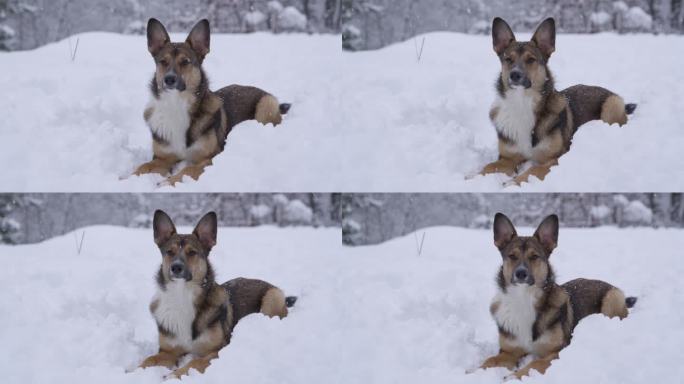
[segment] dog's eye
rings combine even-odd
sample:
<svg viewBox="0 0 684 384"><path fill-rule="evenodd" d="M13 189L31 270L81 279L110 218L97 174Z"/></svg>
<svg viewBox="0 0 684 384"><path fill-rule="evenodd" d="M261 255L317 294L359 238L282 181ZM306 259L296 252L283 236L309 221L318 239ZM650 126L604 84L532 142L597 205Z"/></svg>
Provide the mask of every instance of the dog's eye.
<svg viewBox="0 0 684 384"><path fill-rule="evenodd" d="M508 64L512 64L513 62L513 61L510 57L506 57L505 59L504 57L504 61Z"/></svg>
<svg viewBox="0 0 684 384"><path fill-rule="evenodd" d="M174 256L174 252L172 250L168 250L164 253L168 256Z"/></svg>
<svg viewBox="0 0 684 384"><path fill-rule="evenodd" d="M166 66L168 65L168 61L165 59L160 60L159 62L162 66Z"/></svg>
<svg viewBox="0 0 684 384"><path fill-rule="evenodd" d="M192 257L197 255L197 252L193 250L189 250L191 251L188 251L187 255Z"/></svg>
<svg viewBox="0 0 684 384"><path fill-rule="evenodd" d="M539 256L535 254L536 255L531 255L529 258L530 261L535 261L539 259Z"/></svg>
<svg viewBox="0 0 684 384"><path fill-rule="evenodd" d="M513 261L517 261L518 260L517 256L513 255L515 254L511 254L507 256L509 257L508 258Z"/></svg>
<svg viewBox="0 0 684 384"><path fill-rule="evenodd" d="M532 64L536 62L536 59L533 57L529 57L526 61L527 64Z"/></svg>
<svg viewBox="0 0 684 384"><path fill-rule="evenodd" d="M190 64L190 60L187 58L185 58L181 60L180 64L181 66L185 66Z"/></svg>

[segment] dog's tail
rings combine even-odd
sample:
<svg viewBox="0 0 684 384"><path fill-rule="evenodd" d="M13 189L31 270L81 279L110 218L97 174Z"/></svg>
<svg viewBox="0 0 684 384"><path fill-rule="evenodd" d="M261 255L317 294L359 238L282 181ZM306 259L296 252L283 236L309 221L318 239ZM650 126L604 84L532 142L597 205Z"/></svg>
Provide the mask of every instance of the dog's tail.
<svg viewBox="0 0 684 384"><path fill-rule="evenodd" d="M291 107L291 103L282 103L280 104L279 105L279 110L282 115L287 114Z"/></svg>
<svg viewBox="0 0 684 384"><path fill-rule="evenodd" d="M625 300L625 304L627 308L633 308L637 301L637 297L627 297Z"/></svg>
<svg viewBox="0 0 684 384"><path fill-rule="evenodd" d="M286 307L290 308L294 306L298 298L299 297L293 296L287 296L285 299L285 301Z"/></svg>
<svg viewBox="0 0 684 384"><path fill-rule="evenodd" d="M625 105L625 111L627 115L631 115L636 109L637 108L637 104L635 103L629 103Z"/></svg>

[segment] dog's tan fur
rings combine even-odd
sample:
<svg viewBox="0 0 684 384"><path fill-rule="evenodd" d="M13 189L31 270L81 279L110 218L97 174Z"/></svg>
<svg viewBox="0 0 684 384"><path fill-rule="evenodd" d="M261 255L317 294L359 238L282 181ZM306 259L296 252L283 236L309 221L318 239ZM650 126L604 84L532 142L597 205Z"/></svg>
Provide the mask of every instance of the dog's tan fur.
<svg viewBox="0 0 684 384"><path fill-rule="evenodd" d="M177 378L186 375L192 368L202 373L218 355L218 351L229 343L233 329L241 318L253 313L261 313L270 317L278 316L283 319L288 313L288 304L282 290L264 281L253 279L237 278L220 285L215 282L213 270L208 260L209 251L216 243L217 219L212 211L201 219L191 235L177 235L173 221L162 211L156 211L153 219L154 239L162 255L162 261L157 276L158 291L150 305L150 310L155 318L159 332L159 352L145 359L139 367L163 366L173 370L183 356L191 354L194 358L181 367L177 367L171 375ZM192 297L192 303L184 304L183 299L188 296ZM192 318L187 318L187 313L192 313ZM290 304L295 304L293 296Z"/></svg>
<svg viewBox="0 0 684 384"><path fill-rule="evenodd" d="M482 169L481 174L500 173L513 177L512 183L521 184L533 176L543 180L553 166L558 165L558 158L569 150L573 136L579 126L591 120L600 119L610 124L617 123L623 126L627 121L627 115L637 107L631 103L628 109L621 97L601 87L577 85L559 92L555 90L553 77L547 63L555 48L555 21L549 17L536 30L530 42L517 42L511 29L501 18L495 18L492 27L493 47L501 62L501 71L497 81L498 97L491 109L489 115L499 135L499 158ZM518 175L519 166L529 161L533 163L532 168Z"/></svg>
<svg viewBox="0 0 684 384"><path fill-rule="evenodd" d="M202 63L209 50L209 23L205 20L198 22L183 43L172 43L163 25L155 19L150 19L147 26L148 48L156 63L156 70L150 86L152 97L143 115L151 131L153 139L153 159L139 166L133 174L158 173L168 178L161 184L173 185L188 176L196 180L212 162L213 157L223 151L228 134L234 126L243 121L254 119L261 123L277 125L282 122L282 114L287 112L290 104L280 104L274 96L258 88L238 85L232 85L213 92L208 87L208 80L202 69ZM186 166L174 175L170 175L176 165L183 161L187 162ZM171 78L173 82L167 85L167 78Z"/></svg>
<svg viewBox="0 0 684 384"><path fill-rule="evenodd" d="M489 308L499 327L499 353L485 360L480 368L505 367L514 371L512 377L521 378L533 370L544 373L561 350L569 344L575 327L582 318L595 313L601 313L609 317L626 318L629 307L636 302L636 298L626 298L621 290L599 280L576 279L562 285L556 285L553 270L548 260L557 243L558 235L558 218L554 215L547 217L539 226L532 237L519 237L510 221L504 214L497 214L494 221L494 242L503 259L497 279L499 291ZM528 354L535 357L529 364L517 369L519 361Z"/></svg>

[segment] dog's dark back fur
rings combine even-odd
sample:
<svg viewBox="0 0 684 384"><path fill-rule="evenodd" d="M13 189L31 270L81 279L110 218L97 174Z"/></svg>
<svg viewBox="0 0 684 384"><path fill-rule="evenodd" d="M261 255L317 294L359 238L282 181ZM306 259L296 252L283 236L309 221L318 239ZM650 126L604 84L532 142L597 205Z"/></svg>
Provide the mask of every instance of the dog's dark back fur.
<svg viewBox="0 0 684 384"><path fill-rule="evenodd" d="M560 285L570 295L570 302L573 308L573 325L578 324L580 320L592 314L601 313L603 299L609 291L615 287L603 281L579 278Z"/></svg>
<svg viewBox="0 0 684 384"><path fill-rule="evenodd" d="M229 293L230 301L232 307L234 322L236 323L244 317L250 314L260 312L262 304L262 299L271 288L276 288L271 284L261 280L241 278L236 278L221 285Z"/></svg>

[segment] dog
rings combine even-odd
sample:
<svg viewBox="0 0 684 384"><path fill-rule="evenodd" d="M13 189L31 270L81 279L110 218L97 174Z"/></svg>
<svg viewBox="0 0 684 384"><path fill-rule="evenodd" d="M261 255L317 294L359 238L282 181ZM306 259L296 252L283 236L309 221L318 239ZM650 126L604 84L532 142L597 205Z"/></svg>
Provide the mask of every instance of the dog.
<svg viewBox="0 0 684 384"><path fill-rule="evenodd" d="M511 29L503 19L497 17L493 21L492 29L493 47L501 63L501 70L496 83L497 96L489 115L497 131L499 159L483 167L481 174L502 173L514 178L510 183L518 185L527 181L532 175L542 180L549 172L551 167L558 164L558 158L569 150L573 136L579 127L586 122L599 119L609 124L617 123L621 125L627 124L627 115L632 114L636 108L636 104L625 104L621 97L607 89L595 86L575 85L559 92L554 87L554 80L547 63L555 48L555 20L549 17L540 24L529 42L517 42ZM519 166L531 160L534 165L516 176Z"/></svg>
<svg viewBox="0 0 684 384"><path fill-rule="evenodd" d="M237 278L220 285L216 283L214 273L208 257L211 250L216 243L217 231L217 215L213 212L206 214L198 223L191 234L178 234L172 221L165 212L158 210L154 213L153 224L154 240L162 255L162 261L156 276L157 290L149 308L156 322L159 335L159 352L145 359L139 367L163 366L173 370L183 356L192 355L192 359L186 364L174 370L170 376L180 378L193 368L203 373L213 359L218 357L218 351L229 343L233 329L241 318L253 313L261 313L270 317L278 316L282 319L288 315L288 308L293 306L297 299L294 295L286 297L282 290L267 282L255 279Z"/></svg>
<svg viewBox="0 0 684 384"><path fill-rule="evenodd" d="M559 223L556 214L545 218L531 237L518 236L512 223L504 214L496 213L493 228L495 245L499 250L503 260L497 276L498 291L491 304L490 311L498 326L500 351L497 355L486 359L480 368L505 367L512 371L525 355L533 355L534 359L530 363L515 371L509 378L520 378L529 374L529 370L536 370L543 374L562 349L570 343L573 331L581 319L592 314L601 313L609 317L627 318L629 309L638 301L635 297L626 297L620 289L600 280L576 279L561 285L556 284L553 270L549 262L549 257L557 244Z"/></svg>
<svg viewBox="0 0 684 384"><path fill-rule="evenodd" d="M223 151L228 134L234 126L243 121L254 119L261 123L277 125L282 122L282 115L287 113L291 105L286 103L280 104L274 96L256 87L236 85L231 85L214 92L209 89L208 80L202 68L203 59L209 53L210 41L209 22L205 19L198 22L192 29L184 43L172 43L163 24L152 17L147 24L147 47L155 62L156 70L150 84L151 98L144 112L144 118L151 132L153 141L153 159L139 166L133 174L138 175L153 173L168 175L179 162L186 162L186 166L162 183L172 185L181 181L185 175L197 180L207 166L212 164L213 157Z"/></svg>

